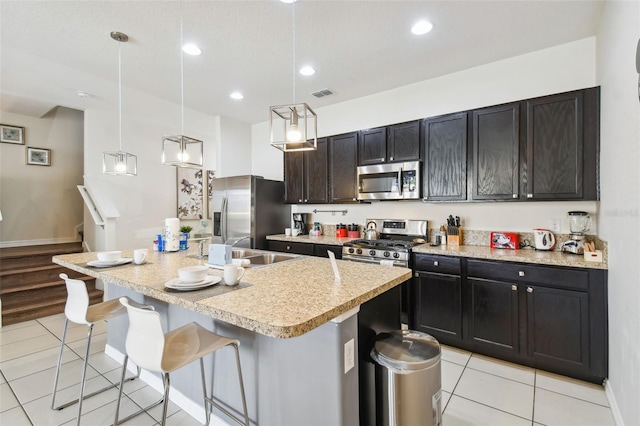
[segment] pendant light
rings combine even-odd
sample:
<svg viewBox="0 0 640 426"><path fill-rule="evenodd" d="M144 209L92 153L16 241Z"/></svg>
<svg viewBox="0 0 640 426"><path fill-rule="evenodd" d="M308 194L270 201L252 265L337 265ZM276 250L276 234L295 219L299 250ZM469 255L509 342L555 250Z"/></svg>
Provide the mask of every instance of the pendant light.
<svg viewBox="0 0 640 426"><path fill-rule="evenodd" d="M296 103L296 54L295 31L295 1L291 3L292 12L292 47L293 67L292 71L293 79L293 104L274 106L270 106L270 141L272 146L285 152L317 150L317 114L305 103Z"/></svg>
<svg viewBox="0 0 640 426"><path fill-rule="evenodd" d="M126 34L114 31L110 33L111 38L118 42L118 71L119 103L119 150L116 152L103 152L103 173L112 175L137 176L137 157L122 150L122 81L121 48L121 43L125 43L129 40Z"/></svg>
<svg viewBox="0 0 640 426"><path fill-rule="evenodd" d="M180 72L181 76L180 80L181 84L181 134L177 135L163 136L162 140L163 146L162 163L165 165L187 168L201 168L203 165L203 141L193 138L184 136L184 62L183 58L184 54L182 47L184 43L183 40L183 24L182 1L180 1Z"/></svg>

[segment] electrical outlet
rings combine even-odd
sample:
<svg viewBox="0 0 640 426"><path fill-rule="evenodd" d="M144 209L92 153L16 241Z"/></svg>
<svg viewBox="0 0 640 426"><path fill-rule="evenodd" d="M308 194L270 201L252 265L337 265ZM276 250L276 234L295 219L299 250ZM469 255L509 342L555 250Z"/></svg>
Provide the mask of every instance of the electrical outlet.
<svg viewBox="0 0 640 426"><path fill-rule="evenodd" d="M352 338L344 344L344 374L351 370L355 365L355 346L354 339Z"/></svg>
<svg viewBox="0 0 640 426"><path fill-rule="evenodd" d="M562 232L561 231L561 219L559 218L555 218L551 219L551 230L556 233Z"/></svg>

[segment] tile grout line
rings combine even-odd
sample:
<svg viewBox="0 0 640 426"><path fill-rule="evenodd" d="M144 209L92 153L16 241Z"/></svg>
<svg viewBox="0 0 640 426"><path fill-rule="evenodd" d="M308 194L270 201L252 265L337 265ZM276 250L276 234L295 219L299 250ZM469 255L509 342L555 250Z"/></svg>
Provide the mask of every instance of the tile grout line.
<svg viewBox="0 0 640 426"><path fill-rule="evenodd" d="M18 398L13 389L10 383L6 378L2 372L0 370L0 373L4 379L5 380L5 384L8 386L11 391L13 396L18 404L18 406L16 407L11 408L14 409L19 407L20 409L31 425L35 425L24 408L23 404L21 402Z"/></svg>

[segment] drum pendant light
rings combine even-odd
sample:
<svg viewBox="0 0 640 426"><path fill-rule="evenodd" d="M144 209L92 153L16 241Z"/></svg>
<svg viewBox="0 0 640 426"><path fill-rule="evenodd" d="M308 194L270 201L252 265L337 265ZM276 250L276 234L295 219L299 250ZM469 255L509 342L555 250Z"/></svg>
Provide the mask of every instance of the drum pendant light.
<svg viewBox="0 0 640 426"><path fill-rule="evenodd" d="M317 114L305 103L296 103L296 54L295 31L295 2L291 3L292 17L292 22L293 92L293 100L292 104L275 106L270 106L270 141L272 146L285 152L317 150Z"/></svg>
<svg viewBox="0 0 640 426"><path fill-rule="evenodd" d="M122 150L122 82L121 49L121 43L125 43L129 40L126 34L114 31L110 33L111 38L118 42L118 76L119 98L119 150L116 152L103 152L103 173L112 175L137 176L137 157Z"/></svg>
<svg viewBox="0 0 640 426"><path fill-rule="evenodd" d="M182 47L184 45L183 36L183 22L182 1L180 1L180 70L181 76L180 80L181 84L181 135L164 135L162 141L163 145L162 164L171 166L187 168L202 168L203 164L203 141L190 137L184 136L184 59L183 57L184 53Z"/></svg>

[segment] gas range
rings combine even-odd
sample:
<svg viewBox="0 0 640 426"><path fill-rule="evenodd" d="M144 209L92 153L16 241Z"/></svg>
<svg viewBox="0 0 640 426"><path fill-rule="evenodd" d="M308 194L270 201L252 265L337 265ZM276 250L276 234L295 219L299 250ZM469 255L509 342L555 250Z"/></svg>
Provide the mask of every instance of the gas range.
<svg viewBox="0 0 640 426"><path fill-rule="evenodd" d="M393 266L409 267L411 248L427 241L427 235L428 221L402 220L384 220L374 219L367 221L368 225L373 222L379 232L379 239L373 240L359 239L344 243L342 251L342 259L368 263L387 263L393 262Z"/></svg>

